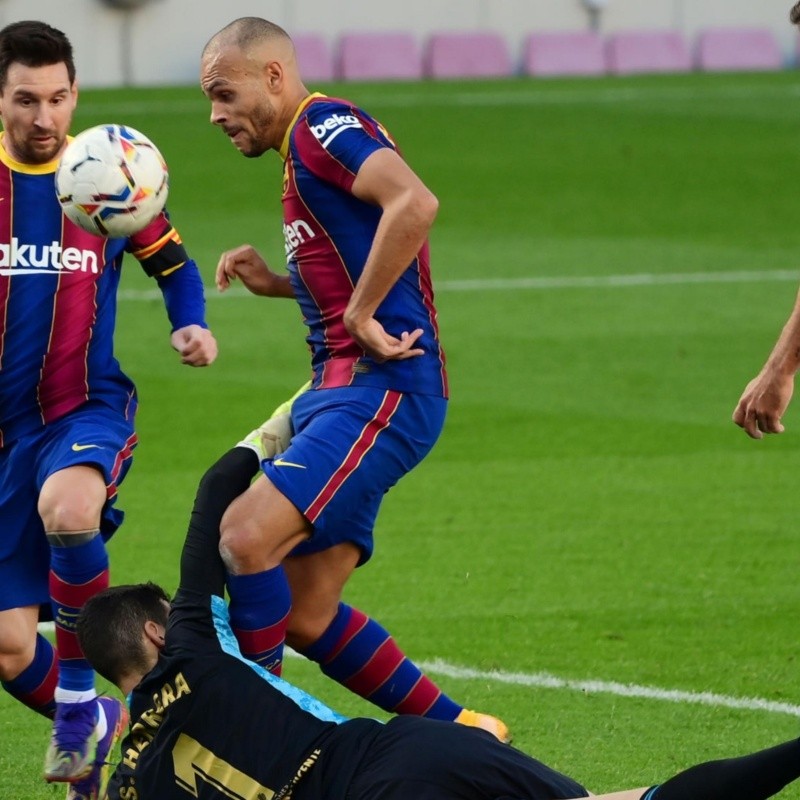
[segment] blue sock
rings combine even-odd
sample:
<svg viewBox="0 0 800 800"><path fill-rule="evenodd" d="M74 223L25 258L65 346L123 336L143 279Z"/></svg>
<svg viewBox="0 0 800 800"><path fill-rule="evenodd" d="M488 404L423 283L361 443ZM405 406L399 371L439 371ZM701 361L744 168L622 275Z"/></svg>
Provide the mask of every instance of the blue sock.
<svg viewBox="0 0 800 800"><path fill-rule="evenodd" d="M291 593L283 568L279 566L262 572L249 575L227 575L227 585L230 598L230 623L243 655L276 675L280 675L289 613L291 609Z"/></svg>
<svg viewBox="0 0 800 800"><path fill-rule="evenodd" d="M99 533L92 538L76 545L50 543L51 562L49 585L59 659L59 688L77 692L86 692L94 689L94 671L84 657L76 637L76 622L78 613L86 601L109 585L109 561L104 541ZM68 536L60 539L68 541Z"/></svg>

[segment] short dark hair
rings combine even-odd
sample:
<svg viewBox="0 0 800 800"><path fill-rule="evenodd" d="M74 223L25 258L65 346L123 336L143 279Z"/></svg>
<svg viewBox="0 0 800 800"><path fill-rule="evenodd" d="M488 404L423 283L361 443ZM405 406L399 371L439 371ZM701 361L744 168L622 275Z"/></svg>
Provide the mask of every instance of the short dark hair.
<svg viewBox="0 0 800 800"><path fill-rule="evenodd" d="M789 18L791 23L795 25L800 24L800 2L796 2L790 11Z"/></svg>
<svg viewBox="0 0 800 800"><path fill-rule="evenodd" d="M284 39L291 43L291 37L283 28L272 22L259 17L240 17L227 25L211 38L204 48L203 55L213 46L221 42L234 45L246 53L251 46L272 39Z"/></svg>
<svg viewBox="0 0 800 800"><path fill-rule="evenodd" d="M76 73L71 42L63 32L43 22L30 20L12 23L0 30L0 91L5 88L10 66L16 62L28 67L38 67L64 63L67 69L70 85L74 84Z"/></svg>
<svg viewBox="0 0 800 800"><path fill-rule="evenodd" d="M161 587L153 582L115 586L101 592L89 599L84 605L77 620L77 634L80 646L86 658L96 671L105 678L116 683L127 674L135 670L146 671L150 668L142 641L143 626L148 621L154 621L166 627L169 612L163 603L169 603L169 596Z"/></svg>

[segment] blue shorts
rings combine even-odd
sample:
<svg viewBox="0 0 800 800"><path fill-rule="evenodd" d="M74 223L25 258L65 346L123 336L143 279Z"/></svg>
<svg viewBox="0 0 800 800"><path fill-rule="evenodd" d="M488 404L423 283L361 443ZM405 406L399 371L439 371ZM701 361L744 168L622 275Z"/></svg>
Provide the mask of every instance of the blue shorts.
<svg viewBox="0 0 800 800"><path fill-rule="evenodd" d="M107 488L107 501L102 512L101 529L104 538L109 538L122 521L123 513L114 507L118 487L130 467L133 448L138 444L132 421L101 404L90 403L34 433L22 437L0 451L0 600L0 610L45 603L49 601L48 579L50 556L42 522L37 510L39 493L46 479L58 470L77 465L93 465L103 474Z"/></svg>
<svg viewBox="0 0 800 800"><path fill-rule="evenodd" d="M370 559L373 549L373 530L379 507L385 493L427 455L440 435L446 414L447 400L440 397L402 393L368 387L344 387L308 391L299 396L292 406L292 420L295 433L287 450L274 459L263 462L262 467L267 477L300 511L313 526L312 537L292 550L291 556L322 551L342 542L351 542L361 550L360 564Z"/></svg>

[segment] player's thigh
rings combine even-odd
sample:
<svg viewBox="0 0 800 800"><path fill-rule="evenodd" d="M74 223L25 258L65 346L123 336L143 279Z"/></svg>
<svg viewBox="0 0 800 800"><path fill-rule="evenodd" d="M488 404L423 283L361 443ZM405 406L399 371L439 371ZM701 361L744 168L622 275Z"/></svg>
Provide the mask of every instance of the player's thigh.
<svg viewBox="0 0 800 800"><path fill-rule="evenodd" d="M118 489L131 465L133 452L138 442L131 420L99 404L88 404L48 426L41 435L36 456L36 478L42 496L39 505L41 514L47 521L49 530L62 524L58 519L47 519L62 514L68 514L67 525L78 524L80 528L100 525L106 535L113 532L121 521L122 513L113 508ZM87 522L70 523L69 519L77 516Z"/></svg>
<svg viewBox="0 0 800 800"><path fill-rule="evenodd" d="M308 536L309 528L307 521L293 503L265 475L260 475L245 492L235 499L224 513L221 522L221 545L224 551L239 554L256 551L267 556L274 556L280 561L291 548Z"/></svg>
<svg viewBox="0 0 800 800"><path fill-rule="evenodd" d="M292 411L297 431L285 453L263 465L266 475L313 525L312 537L297 548L293 555L304 555L331 547L345 541L355 544L361 551L361 564L369 558L373 548L372 535L376 516L385 493L426 455L437 439L444 420L446 400L379 390L348 388L308 392L299 397Z"/></svg>

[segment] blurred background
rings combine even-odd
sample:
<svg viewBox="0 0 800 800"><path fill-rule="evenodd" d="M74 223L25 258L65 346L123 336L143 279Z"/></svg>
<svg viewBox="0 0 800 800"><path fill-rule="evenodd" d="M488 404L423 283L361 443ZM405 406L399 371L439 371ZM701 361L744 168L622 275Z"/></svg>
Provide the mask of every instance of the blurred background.
<svg viewBox="0 0 800 800"><path fill-rule="evenodd" d="M481 32L499 35L506 45L512 71L522 70L526 37L533 32L596 32L606 39L622 32L653 31L679 33L695 60L699 37L711 27L761 28L773 36L782 63L795 64L797 37L787 22L788 0L583 0L405 0L401 4L384 0L349 0L343 3L330 3L323 0L228 0L222 4L183 0L0 0L0 24L32 17L43 19L67 33L75 46L78 71L82 86L190 84L197 81L198 55L211 34L238 16L257 15L278 23L295 36L309 34L320 38L339 69L341 38L349 33L402 32L411 35L423 54L431 36L442 31Z"/></svg>

